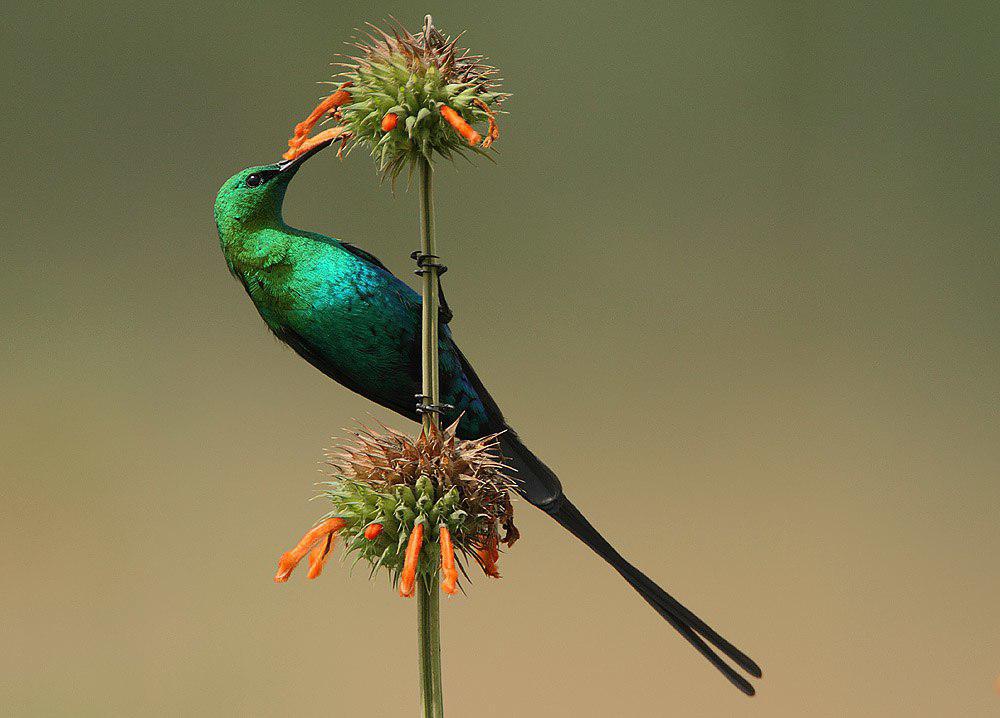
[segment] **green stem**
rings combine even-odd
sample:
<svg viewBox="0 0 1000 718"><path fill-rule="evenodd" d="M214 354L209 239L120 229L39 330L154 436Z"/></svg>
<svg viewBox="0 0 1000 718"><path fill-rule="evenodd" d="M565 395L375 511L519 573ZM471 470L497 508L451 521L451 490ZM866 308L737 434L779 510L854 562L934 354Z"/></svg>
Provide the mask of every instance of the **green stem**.
<svg viewBox="0 0 1000 718"><path fill-rule="evenodd" d="M422 718L443 718L443 697L441 667L439 598L436 575L428 578L421 574L418 578L416 589L418 606L418 650L422 713ZM438 315L439 279L436 268L429 268L422 276L422 392L434 404L440 403L438 335ZM430 163L425 159L420 159L420 218L421 252L426 255L436 255L432 186L432 171ZM424 412L422 422L424 431L428 433L439 428L437 412Z"/></svg>
<svg viewBox="0 0 1000 718"><path fill-rule="evenodd" d="M439 592L435 580L422 575L418 579L416 589L418 605L418 637L419 647L422 718L443 718L443 699L441 667Z"/></svg>
<svg viewBox="0 0 1000 718"><path fill-rule="evenodd" d="M436 267L430 267L422 276L422 393L430 398L431 403L438 404L440 399L439 386L439 356L438 347L439 279ZM421 252L426 255L437 255L434 227L434 218L432 180L432 169L428 160L420 159L420 218ZM426 431L438 425L438 415L434 412L426 412L423 416L423 426Z"/></svg>

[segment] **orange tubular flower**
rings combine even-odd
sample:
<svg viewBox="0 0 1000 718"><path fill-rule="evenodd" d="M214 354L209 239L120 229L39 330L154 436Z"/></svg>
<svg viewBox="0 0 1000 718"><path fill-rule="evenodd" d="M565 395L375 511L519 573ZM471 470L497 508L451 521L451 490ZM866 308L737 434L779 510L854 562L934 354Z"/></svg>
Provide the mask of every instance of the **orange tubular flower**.
<svg viewBox="0 0 1000 718"><path fill-rule="evenodd" d="M373 523L365 528L364 533L366 540L373 541L382 533L384 526L379 523Z"/></svg>
<svg viewBox="0 0 1000 718"><path fill-rule="evenodd" d="M417 523L414 528L409 538L405 554L403 570L400 577L399 590L400 596L409 598L413 596L419 554L422 547L424 528L423 523Z"/></svg>
<svg viewBox="0 0 1000 718"><path fill-rule="evenodd" d="M441 583L441 588L443 592L452 595L457 592L457 583L458 575L455 564L455 558L454 549L449 529L443 524L440 529L441 565L442 574L444 578Z"/></svg>
<svg viewBox="0 0 1000 718"><path fill-rule="evenodd" d="M390 132L395 128L398 122L398 116L394 113L389 112L384 116L381 122L381 129L385 132Z"/></svg>
<svg viewBox="0 0 1000 718"><path fill-rule="evenodd" d="M282 157L287 160L293 159L304 151L302 147L313 128L325 114L351 101L351 95L345 88L352 84L348 82L343 84L332 94L323 100L310 114L306 119L296 125L292 138L287 141L289 149Z"/></svg>
<svg viewBox="0 0 1000 718"><path fill-rule="evenodd" d="M476 549L478 561L486 575L493 578L501 578L497 565L499 555L497 542L497 538L495 535L486 539L483 545Z"/></svg>
<svg viewBox="0 0 1000 718"><path fill-rule="evenodd" d="M481 137L478 132L471 127L456 111L447 105L440 106L440 112L444 119L472 146L478 145L481 141Z"/></svg>
<svg viewBox="0 0 1000 718"><path fill-rule="evenodd" d="M337 126L323 131L312 137L305 140L294 150L289 150L283 155L284 159L293 159L307 152L323 142L333 139L341 139L345 141L349 138L349 131L344 126Z"/></svg>
<svg viewBox="0 0 1000 718"><path fill-rule="evenodd" d="M482 148L487 149L499 138L499 128L493 112L485 102L477 98L473 100L474 104L482 109L488 115L488 130L486 138L482 142Z"/></svg>
<svg viewBox="0 0 1000 718"><path fill-rule="evenodd" d="M330 554L331 556L335 538L335 534L331 533L324 539L315 544L309 555L309 570L307 574L307 579L314 579L320 575Z"/></svg>
<svg viewBox="0 0 1000 718"><path fill-rule="evenodd" d="M281 556L274 581L279 583L286 582L299 562L318 544L324 549L310 558L311 566L309 578L314 578L321 572L323 563L332 549L334 534L345 526L346 522L340 518L332 518L324 521L306 533L295 547ZM318 561L319 569L315 568Z"/></svg>

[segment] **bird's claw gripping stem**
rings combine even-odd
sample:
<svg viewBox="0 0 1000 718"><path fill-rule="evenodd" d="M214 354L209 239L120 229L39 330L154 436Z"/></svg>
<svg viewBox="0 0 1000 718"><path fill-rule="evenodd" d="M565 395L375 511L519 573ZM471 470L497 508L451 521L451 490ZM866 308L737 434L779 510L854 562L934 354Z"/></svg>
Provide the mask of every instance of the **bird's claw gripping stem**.
<svg viewBox="0 0 1000 718"><path fill-rule="evenodd" d="M422 250L416 250L410 253L411 259L415 260L418 268L413 272L417 275L422 277L430 271L436 271L439 282L438 290L440 307L439 306L439 313L441 320L444 324L448 324L454 317L453 313L445 298L443 289L440 283L440 277L449 270L447 266L434 260L441 259L438 255L424 253Z"/></svg>
<svg viewBox="0 0 1000 718"><path fill-rule="evenodd" d="M431 397L424 394L416 394L415 397L417 399L416 410L418 414L433 413L440 414L444 412L455 408L453 405L444 403L431 403Z"/></svg>
<svg viewBox="0 0 1000 718"><path fill-rule="evenodd" d="M417 276L422 276L429 271L436 271L439 277L448 271L448 267L434 260L440 259L439 255L427 254L419 250L414 250L410 255L411 259L415 260L418 268L414 272Z"/></svg>

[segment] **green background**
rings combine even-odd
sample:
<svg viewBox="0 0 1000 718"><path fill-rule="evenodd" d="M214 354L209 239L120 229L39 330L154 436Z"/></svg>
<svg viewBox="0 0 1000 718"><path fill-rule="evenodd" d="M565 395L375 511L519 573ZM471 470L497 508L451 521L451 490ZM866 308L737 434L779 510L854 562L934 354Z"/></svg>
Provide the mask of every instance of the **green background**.
<svg viewBox="0 0 1000 718"><path fill-rule="evenodd" d="M356 416L412 427L341 389L275 342L224 267L210 211L217 186L242 166L276 159L293 124L311 108L350 29L391 13L416 27L426 11L499 64L513 97L502 125L500 165L441 167L437 184L440 239L457 337L525 440L561 474L569 494L635 562L762 663L766 677L752 702L734 691L603 565L532 507L518 505L523 541L502 558L503 581L477 580L468 596L443 602L446 693L450 716L994 716L1000 708L994 683L1000 670L1000 513L998 184L998 6L943 3L612 3L589 1L552 3L188 3L16 3L5 12L3 141L2 496L0 503L0 704L16 716L415 715L415 606L335 562L318 582L270 583L277 558L324 508L309 502L323 446ZM360 151L339 164L331 153L310 162L289 191L287 220L362 245L409 279L417 239L416 196L377 187L374 168Z"/></svg>

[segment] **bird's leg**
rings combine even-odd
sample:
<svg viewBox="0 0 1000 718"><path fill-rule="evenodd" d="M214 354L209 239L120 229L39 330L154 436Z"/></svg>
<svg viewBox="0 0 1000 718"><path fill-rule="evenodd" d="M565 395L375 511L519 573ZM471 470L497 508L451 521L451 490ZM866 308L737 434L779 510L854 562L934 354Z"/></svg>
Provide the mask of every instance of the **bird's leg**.
<svg viewBox="0 0 1000 718"><path fill-rule="evenodd" d="M444 295L443 287L439 284L439 318L442 323L447 324L454 318L454 314L450 308Z"/></svg>
<svg viewBox="0 0 1000 718"><path fill-rule="evenodd" d="M293 159L305 151L304 146L308 141L308 135L324 115L331 112L335 119L339 119L339 107L351 101L351 96L347 88L352 85L349 81L339 86L337 90L318 104L306 119L296 125L292 137L288 141L288 149L282 157L287 160ZM336 136L342 135L346 130L342 129ZM312 140L317 141L318 136ZM327 135L324 140L331 136Z"/></svg>
<svg viewBox="0 0 1000 718"><path fill-rule="evenodd" d="M421 276L430 271L436 272L438 277L448 270L446 266L435 261L440 258L436 255L426 254L419 250L411 252L411 256L416 262L418 267L415 271L416 275ZM417 400L416 411L421 415L432 412L440 414L447 410L455 409L453 405L442 403L432 403L432 397L422 393L414 395ZM439 320L446 324L453 318L453 314L445 301L439 278L439 297L441 305L439 309Z"/></svg>
<svg viewBox="0 0 1000 718"><path fill-rule="evenodd" d="M320 574L327 558L332 550L335 534L347 524L343 519L335 517L325 520L306 533L294 548L283 554L279 560L278 570L274 578L275 582L286 582L299 562L310 553L310 567L308 578L312 579Z"/></svg>
<svg viewBox="0 0 1000 718"><path fill-rule="evenodd" d="M431 403L431 396L420 393L413 396L417 400L416 409L417 413L421 415L427 413L435 413L439 414L454 409L454 405L443 403Z"/></svg>
<svg viewBox="0 0 1000 718"><path fill-rule="evenodd" d="M443 288L440 281L440 277L448 270L447 266L436 261L441 258L436 255L423 254L420 250L415 250L410 255L416 262L418 267L414 272L417 276L422 276L429 271L436 271L438 278L438 290L440 306L439 309L439 317L442 323L447 324L455 317L445 298Z"/></svg>
<svg viewBox="0 0 1000 718"><path fill-rule="evenodd" d="M423 275L429 271L436 271L439 277L447 271L447 266L435 261L441 258L437 255L426 254L418 250L412 251L410 257L416 261L418 269L413 272L419 276Z"/></svg>

